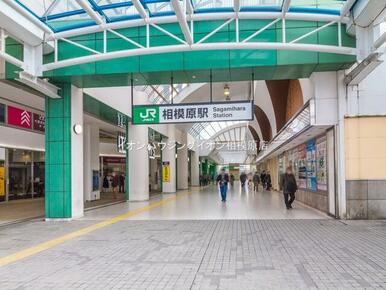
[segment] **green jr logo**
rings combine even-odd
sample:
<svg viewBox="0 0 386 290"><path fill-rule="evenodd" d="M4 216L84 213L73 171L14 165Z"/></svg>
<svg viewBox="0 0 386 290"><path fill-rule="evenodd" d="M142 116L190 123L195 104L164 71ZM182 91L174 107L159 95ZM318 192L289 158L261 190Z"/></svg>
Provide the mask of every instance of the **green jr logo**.
<svg viewBox="0 0 386 290"><path fill-rule="evenodd" d="M141 112L140 115L141 118L144 119L152 118L153 120L156 116L156 110L154 109L146 109L145 112Z"/></svg>
<svg viewBox="0 0 386 290"><path fill-rule="evenodd" d="M159 123L159 111L158 107L143 107L137 106L139 107L134 107L134 124L144 124Z"/></svg>

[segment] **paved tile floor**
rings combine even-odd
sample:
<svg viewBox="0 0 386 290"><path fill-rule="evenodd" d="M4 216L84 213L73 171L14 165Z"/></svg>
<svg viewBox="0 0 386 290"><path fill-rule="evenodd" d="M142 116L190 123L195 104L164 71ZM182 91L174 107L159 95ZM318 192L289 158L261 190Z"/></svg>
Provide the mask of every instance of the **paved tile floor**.
<svg viewBox="0 0 386 290"><path fill-rule="evenodd" d="M277 208L278 219L264 219L269 214L257 214L253 218L252 209L245 209L237 215L237 208L248 198L236 194L232 195L226 207L219 206L218 196L212 187L202 191L183 196L162 206L136 216L102 228L6 266L0 267L0 289L386 289L386 222L380 221L343 221L333 220L298 204L290 216L282 217L286 214L280 208L281 198L280 194L263 192L249 198L251 204L259 200L261 205ZM99 220L124 211L121 204L89 212L83 219L71 222L31 222L0 229L0 258L25 248L95 223ZM203 212L195 206L205 207L205 213L201 219L188 219ZM142 207L142 202L127 205L131 210ZM194 199L201 199L211 204L206 205ZM183 213L190 209L194 214ZM297 212L304 212L304 218ZM179 220L178 213L184 218ZM268 194L274 197L267 199ZM226 218L220 220L219 215Z"/></svg>

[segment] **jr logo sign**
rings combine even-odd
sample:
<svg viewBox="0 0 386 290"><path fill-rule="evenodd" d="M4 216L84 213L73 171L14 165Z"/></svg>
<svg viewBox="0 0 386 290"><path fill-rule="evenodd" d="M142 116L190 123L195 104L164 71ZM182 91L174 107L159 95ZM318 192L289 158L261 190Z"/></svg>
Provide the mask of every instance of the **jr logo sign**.
<svg viewBox="0 0 386 290"><path fill-rule="evenodd" d="M139 106L133 108L134 124L150 124L159 123L159 108L157 107L149 106L145 106L143 107Z"/></svg>

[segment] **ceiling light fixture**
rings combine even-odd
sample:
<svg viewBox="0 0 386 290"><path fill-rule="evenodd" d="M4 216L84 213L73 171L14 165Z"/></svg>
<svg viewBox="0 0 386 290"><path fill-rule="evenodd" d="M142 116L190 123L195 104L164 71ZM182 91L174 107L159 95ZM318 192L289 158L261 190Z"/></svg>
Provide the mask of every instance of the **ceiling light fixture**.
<svg viewBox="0 0 386 290"><path fill-rule="evenodd" d="M224 90L224 94L225 96L227 101L230 101L230 89L228 85L226 84L225 83Z"/></svg>

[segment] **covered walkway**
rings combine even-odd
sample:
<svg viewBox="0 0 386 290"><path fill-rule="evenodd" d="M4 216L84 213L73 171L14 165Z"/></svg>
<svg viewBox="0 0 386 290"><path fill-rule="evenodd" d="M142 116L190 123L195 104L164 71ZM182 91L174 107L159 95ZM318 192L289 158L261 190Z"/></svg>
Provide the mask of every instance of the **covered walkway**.
<svg viewBox="0 0 386 290"><path fill-rule="evenodd" d="M201 189L193 189L191 193L183 196L161 206L132 217L130 219L147 220L180 220L233 219L324 219L328 217L322 213L298 203L295 204L295 208L289 211L285 209L282 195L276 192L259 191L258 193L249 192L247 188L243 191L237 181L234 188L230 188L228 195L228 203L221 203L217 188L213 185L208 186ZM135 203L123 203L108 207L95 210L87 213L84 219L99 219L126 212L134 207L146 206L150 202L137 202ZM163 197L172 197L177 196L174 194L168 194ZM153 198L153 202L158 200L162 197Z"/></svg>

